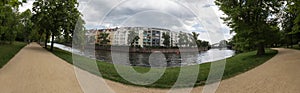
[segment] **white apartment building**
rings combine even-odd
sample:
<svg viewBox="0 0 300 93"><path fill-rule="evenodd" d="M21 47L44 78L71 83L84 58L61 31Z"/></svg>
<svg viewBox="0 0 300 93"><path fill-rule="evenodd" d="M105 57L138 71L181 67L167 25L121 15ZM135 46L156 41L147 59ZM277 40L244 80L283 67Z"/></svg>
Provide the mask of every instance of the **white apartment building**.
<svg viewBox="0 0 300 93"><path fill-rule="evenodd" d="M133 44L134 46L138 45L142 47L149 46L164 46L163 41L164 43L163 33L168 33L170 36L170 45L173 46L177 46L178 40L178 38L179 32L174 32L167 29L158 28L154 28L138 27L120 27L122 28L118 28L116 32L115 30L113 37L114 37L112 40L112 45L128 46L129 45L128 40L128 38L130 31L134 31L138 35L140 39Z"/></svg>
<svg viewBox="0 0 300 93"><path fill-rule="evenodd" d="M129 43L128 42L128 37L130 33L130 31L133 31L138 35L139 39L138 41L134 42L133 46L139 46L143 47L150 46L155 46L159 47L160 46L164 46L163 41L164 43L163 33L166 33L170 35L170 46L174 47L179 46L179 36L181 32L177 32L169 30L170 29L156 28L138 27L119 27L121 28L107 29L101 29L96 31L96 42L98 43L102 40L97 40L101 32L102 33L108 33L109 35L107 39L111 40L110 41L109 45L124 46L128 46L131 44ZM189 34L188 36L190 36Z"/></svg>

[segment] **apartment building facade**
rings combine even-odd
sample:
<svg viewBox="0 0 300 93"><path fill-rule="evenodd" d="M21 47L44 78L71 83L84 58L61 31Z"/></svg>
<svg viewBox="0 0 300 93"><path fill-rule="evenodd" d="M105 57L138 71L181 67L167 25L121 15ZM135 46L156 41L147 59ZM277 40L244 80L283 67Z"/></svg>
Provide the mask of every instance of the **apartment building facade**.
<svg viewBox="0 0 300 93"><path fill-rule="evenodd" d="M109 34L110 35L106 38L110 40L109 45L120 46L129 46L130 44L128 41L129 38L131 38L133 37L128 34L132 33L136 33L134 34L140 38L132 44L135 46L145 47L150 46L155 47L166 46L162 43L164 42L163 33L165 33L169 35L170 37L170 46L175 47L179 45L179 34L184 32L178 32L172 31L168 29L158 28L137 27L121 27L119 28L107 29L103 29L97 30L95 36L96 34L96 43L100 44L101 40L99 38L100 34L103 33Z"/></svg>

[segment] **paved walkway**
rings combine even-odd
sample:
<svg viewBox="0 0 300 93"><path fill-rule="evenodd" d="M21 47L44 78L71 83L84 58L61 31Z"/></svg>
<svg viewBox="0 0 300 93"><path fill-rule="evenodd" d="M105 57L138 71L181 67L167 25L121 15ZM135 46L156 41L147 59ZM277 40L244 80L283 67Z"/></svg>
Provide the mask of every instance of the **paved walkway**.
<svg viewBox="0 0 300 93"><path fill-rule="evenodd" d="M73 66L65 62L59 58L50 53L35 43L32 43L24 48L0 70L0 92L3 93L84 93L80 86L76 78L75 72ZM232 78L222 81L218 90L216 91L219 93L287 93L298 93L300 90L300 51L296 50L284 49L280 48L278 54L273 58L264 64L254 69L242 74ZM83 71L79 71L89 78L86 82L89 83L105 81L116 93L165 93L169 90L161 89L150 89L139 87L125 85L107 80L101 78ZM88 92L95 93L108 93L99 87L99 90L92 90ZM197 87L192 90L196 93L201 93L203 87ZM94 87L94 89L98 89L95 83L94 85L89 86L89 88Z"/></svg>
<svg viewBox="0 0 300 93"><path fill-rule="evenodd" d="M82 93L82 92L75 76L72 66L65 62L61 59L52 54L35 43L31 43L25 47L3 67L0 71L0 93Z"/></svg>
<svg viewBox="0 0 300 93"><path fill-rule="evenodd" d="M276 48L279 52L276 56L271 59L264 64L254 69L242 74L227 80L222 81L219 88L217 92L220 93L299 93L300 91L300 51L298 50L285 49L281 48Z"/></svg>

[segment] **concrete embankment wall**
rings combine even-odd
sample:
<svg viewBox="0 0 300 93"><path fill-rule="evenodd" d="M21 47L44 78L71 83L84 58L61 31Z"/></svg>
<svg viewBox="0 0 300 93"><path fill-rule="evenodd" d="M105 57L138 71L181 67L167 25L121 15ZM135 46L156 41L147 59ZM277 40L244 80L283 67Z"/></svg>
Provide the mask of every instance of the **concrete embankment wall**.
<svg viewBox="0 0 300 93"><path fill-rule="evenodd" d="M205 51L209 49L207 47L199 48L168 48L170 49L166 48L136 48L120 47L115 47L114 46L113 51L124 52L139 53L150 53L159 51L163 53L174 53L189 52L193 52L197 51L199 52L201 51ZM113 50L109 47L105 47L95 46L95 49L98 50L103 50L110 51Z"/></svg>

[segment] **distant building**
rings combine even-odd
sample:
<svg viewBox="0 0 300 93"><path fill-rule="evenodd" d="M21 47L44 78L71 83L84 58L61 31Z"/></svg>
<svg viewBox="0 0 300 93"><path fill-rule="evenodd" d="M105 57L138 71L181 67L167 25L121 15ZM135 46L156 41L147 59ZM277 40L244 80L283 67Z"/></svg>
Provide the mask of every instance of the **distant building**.
<svg viewBox="0 0 300 93"><path fill-rule="evenodd" d="M130 31L134 31L137 35L139 38L140 39L132 44L135 46L139 46L143 47L150 46L155 46L159 47L160 46L164 46L163 41L164 43L163 33L166 33L170 35L170 46L175 47L179 45L179 34L184 32L178 32L172 31L168 29L158 28L137 27L119 27L121 28L106 29L102 29L96 30L95 35L95 43L100 44L101 40L99 38L101 33L106 33L110 35L106 38L110 40L109 45L124 46L129 46L128 39L128 37L130 33ZM189 36L190 36L190 34L186 35Z"/></svg>

